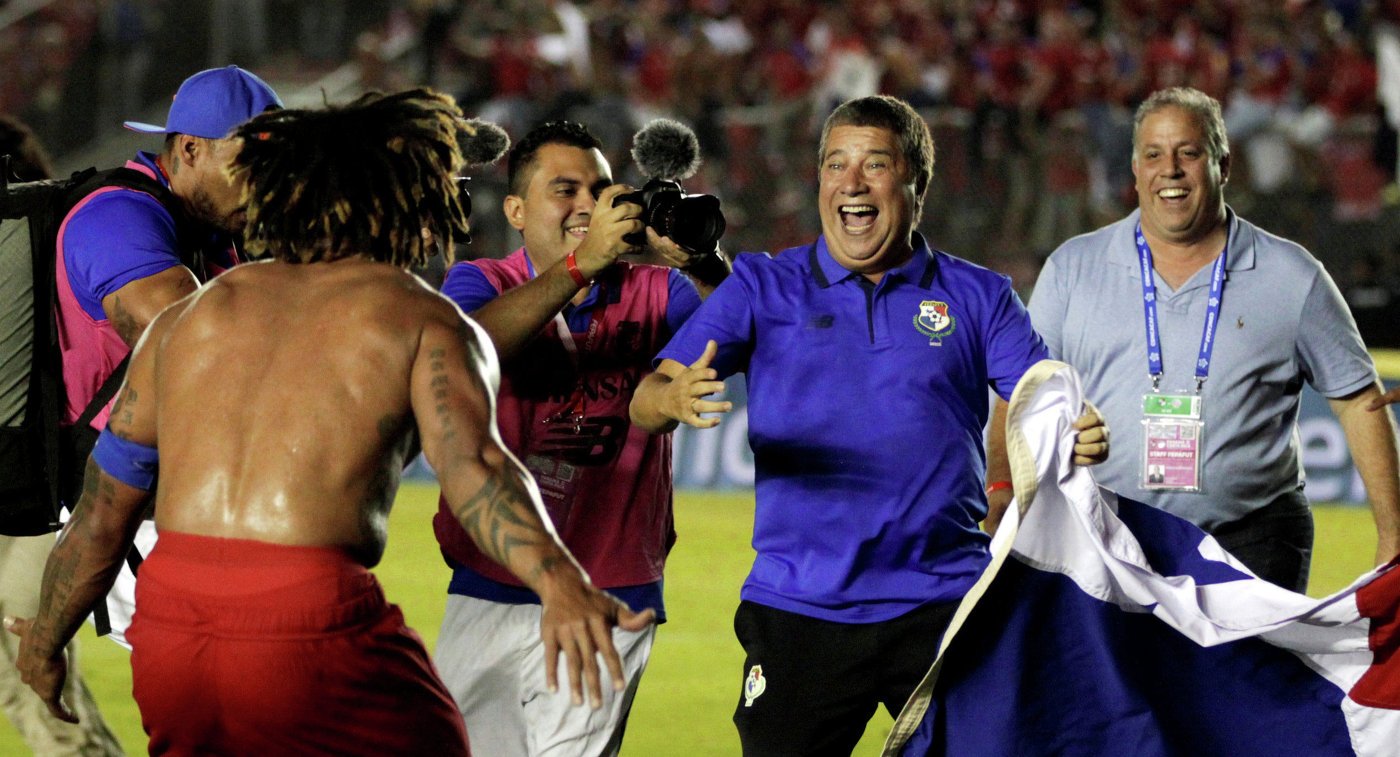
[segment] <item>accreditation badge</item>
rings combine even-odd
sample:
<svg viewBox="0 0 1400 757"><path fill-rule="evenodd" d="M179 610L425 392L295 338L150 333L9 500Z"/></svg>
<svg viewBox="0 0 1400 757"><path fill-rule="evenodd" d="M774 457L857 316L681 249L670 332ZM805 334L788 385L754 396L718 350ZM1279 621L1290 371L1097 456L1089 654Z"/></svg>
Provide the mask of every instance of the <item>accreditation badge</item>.
<svg viewBox="0 0 1400 757"><path fill-rule="evenodd" d="M1203 444L1202 397L1198 395L1177 395L1152 393L1144 396L1143 409L1143 432L1141 480L1140 484L1143 489L1200 492L1201 488L1201 463Z"/></svg>

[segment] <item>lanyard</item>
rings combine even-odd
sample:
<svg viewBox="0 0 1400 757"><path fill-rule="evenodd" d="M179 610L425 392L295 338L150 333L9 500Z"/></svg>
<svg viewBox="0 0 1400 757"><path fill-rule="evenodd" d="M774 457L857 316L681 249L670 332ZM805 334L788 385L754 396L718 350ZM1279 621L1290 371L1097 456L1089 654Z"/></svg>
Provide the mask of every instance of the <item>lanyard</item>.
<svg viewBox="0 0 1400 757"><path fill-rule="evenodd" d="M584 386L583 359L571 329L561 309L553 315L552 324L561 343L575 371L576 381L572 394L564 407L541 420L548 427L560 423L571 424L574 434L580 434L586 417L587 396ZM606 304L601 289L590 315L586 338L582 350L584 355L592 355L597 347L597 342L602 330L602 315ZM537 273L527 253L525 259L529 278L534 279Z"/></svg>
<svg viewBox="0 0 1400 757"><path fill-rule="evenodd" d="M580 370L580 362L579 349L562 310L554 314L552 323L558 336L576 371ZM594 348L596 339L601 327L598 322L598 316L603 307L602 303L597 303L590 314L590 324L584 351L591 352ZM525 259L529 280L535 278L537 273L527 252Z"/></svg>
<svg viewBox="0 0 1400 757"><path fill-rule="evenodd" d="M1139 257L1142 282L1148 352L1148 365L1153 391L1157 391L1163 371L1158 318L1156 304L1157 299L1151 252L1139 223L1135 230L1135 240ZM1205 321L1195 368L1196 392L1199 393L1208 376L1222 301L1228 248L1228 239L1226 246L1217 258L1213 266Z"/></svg>

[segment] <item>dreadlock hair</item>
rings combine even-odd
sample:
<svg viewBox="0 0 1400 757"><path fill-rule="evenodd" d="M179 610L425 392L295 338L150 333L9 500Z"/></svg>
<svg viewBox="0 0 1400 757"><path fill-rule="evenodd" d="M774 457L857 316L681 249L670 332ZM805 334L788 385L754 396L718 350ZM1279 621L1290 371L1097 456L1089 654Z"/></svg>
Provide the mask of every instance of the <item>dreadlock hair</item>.
<svg viewBox="0 0 1400 757"><path fill-rule="evenodd" d="M425 229L444 237L467 230L467 217L454 173L462 162L457 139L460 132L473 132L452 98L424 87L389 95L369 93L346 105L313 110L280 110L259 115L233 134L244 141L229 170L231 178L245 180L243 196L246 206L245 246L252 255L268 254L287 263L310 263L360 255L402 267L423 266L436 251Z"/></svg>

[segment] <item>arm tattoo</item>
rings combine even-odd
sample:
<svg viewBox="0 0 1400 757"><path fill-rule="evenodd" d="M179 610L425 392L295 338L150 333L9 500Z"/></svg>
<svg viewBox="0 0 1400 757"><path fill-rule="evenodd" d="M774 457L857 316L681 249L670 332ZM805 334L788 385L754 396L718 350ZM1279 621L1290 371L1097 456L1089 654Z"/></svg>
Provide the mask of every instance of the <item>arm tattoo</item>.
<svg viewBox="0 0 1400 757"><path fill-rule="evenodd" d="M120 395L118 403L113 408L111 416L117 418L122 425L130 426L134 421L134 413L131 407L138 404L138 393L136 389L128 384L125 391Z"/></svg>
<svg viewBox="0 0 1400 757"><path fill-rule="evenodd" d="M483 552L504 565L508 565L512 555L516 549L552 545L553 540L537 518L528 517L525 513L534 514L534 505L518 484L500 473L493 473L479 491L464 503L453 508L455 516ZM547 557L531 571L535 576L548 572L557 558Z"/></svg>
<svg viewBox="0 0 1400 757"><path fill-rule="evenodd" d="M100 601L105 591L99 593L92 602L81 600L87 606L75 607L75 595L85 595L91 590L90 579L83 578L79 569L90 561L94 544L74 533L82 528L94 507L104 499L109 501L116 495L111 480L104 480L100 468L89 458L85 471L81 497L66 528L65 538L55 547L43 573L41 595L44 599L32 632L38 644L38 650L48 656L56 654L76 632L95 601ZM120 568L120 556L107 568L113 573Z"/></svg>
<svg viewBox="0 0 1400 757"><path fill-rule="evenodd" d="M85 467L82 483L79 504L84 501L88 501L97 495L97 488L100 468L90 456ZM75 503L74 510L74 518L78 517L78 508Z"/></svg>
<svg viewBox="0 0 1400 757"><path fill-rule="evenodd" d="M125 308L119 295L114 294L112 312L108 313L108 317L113 327L129 348L134 348L146 325L141 323Z"/></svg>
<svg viewBox="0 0 1400 757"><path fill-rule="evenodd" d="M530 574L522 577L529 583L554 569L562 558L551 553L558 544L544 523L527 486L515 473L512 465L508 464L499 469L486 466L487 477L480 489L464 502L450 505L454 516L485 555L516 572L520 566L511 565L518 549L547 551L529 568ZM440 439L444 446L451 448L461 422L454 411L452 381L446 349L434 348L428 352L429 386L434 405L433 414L440 429Z"/></svg>
<svg viewBox="0 0 1400 757"><path fill-rule="evenodd" d="M530 580L533 581L552 571L561 564L564 564L564 560L560 557L551 555L542 559L532 570L530 574Z"/></svg>
<svg viewBox="0 0 1400 757"><path fill-rule="evenodd" d="M442 428L441 441L446 445L451 443L457 435L448 401L451 395L450 384L445 357L447 352L442 348L434 348L429 353L430 384L435 405L434 410L435 415Z"/></svg>

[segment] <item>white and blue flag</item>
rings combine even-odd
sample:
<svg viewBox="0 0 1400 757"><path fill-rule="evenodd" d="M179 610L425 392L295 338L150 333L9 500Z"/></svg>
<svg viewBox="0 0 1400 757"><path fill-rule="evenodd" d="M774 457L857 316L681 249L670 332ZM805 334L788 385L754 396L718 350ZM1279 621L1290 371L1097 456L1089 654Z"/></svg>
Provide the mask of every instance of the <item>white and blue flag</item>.
<svg viewBox="0 0 1400 757"><path fill-rule="evenodd" d="M898 717L883 753L890 757L932 755L1271 755L1400 755L1400 573L1387 564L1326 599L1314 599L1279 588L1252 575L1204 532L1184 520L1098 487L1087 468L1072 466L1073 422L1083 406L1078 376L1065 364L1045 360L1027 374L1012 399L1007 436L1018 497L992 542L993 562L957 611L929 675Z"/></svg>

